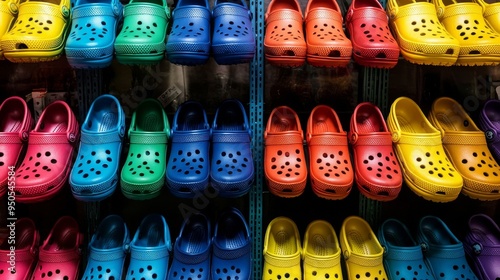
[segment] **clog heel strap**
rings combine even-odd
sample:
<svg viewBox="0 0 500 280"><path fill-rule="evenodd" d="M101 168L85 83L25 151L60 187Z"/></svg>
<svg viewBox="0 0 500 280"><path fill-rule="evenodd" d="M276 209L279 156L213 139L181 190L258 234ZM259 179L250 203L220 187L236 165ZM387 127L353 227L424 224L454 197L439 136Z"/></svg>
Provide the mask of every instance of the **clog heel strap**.
<svg viewBox="0 0 500 280"><path fill-rule="evenodd" d="M481 6L483 11L483 16L485 20L492 29L498 33L500 32L500 19L499 15L500 11L500 2L496 1L474 0L474 2L475 2Z"/></svg>

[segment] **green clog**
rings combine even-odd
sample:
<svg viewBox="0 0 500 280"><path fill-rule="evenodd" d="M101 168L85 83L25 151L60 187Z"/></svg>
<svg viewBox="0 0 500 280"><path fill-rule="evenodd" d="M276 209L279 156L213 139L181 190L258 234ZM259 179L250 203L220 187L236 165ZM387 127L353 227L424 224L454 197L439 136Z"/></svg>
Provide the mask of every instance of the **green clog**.
<svg viewBox="0 0 500 280"><path fill-rule="evenodd" d="M141 200L150 199L158 196L165 182L167 143L170 132L170 128L167 116L161 104L156 99L147 99L141 102L133 114L128 134L130 145L127 157L121 172L121 189L123 194L130 199Z"/></svg>

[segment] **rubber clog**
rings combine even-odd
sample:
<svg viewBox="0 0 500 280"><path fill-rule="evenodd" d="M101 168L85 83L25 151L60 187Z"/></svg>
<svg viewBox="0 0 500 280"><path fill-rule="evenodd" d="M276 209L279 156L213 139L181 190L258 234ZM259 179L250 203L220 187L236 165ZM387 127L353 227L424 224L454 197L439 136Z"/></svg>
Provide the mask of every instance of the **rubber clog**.
<svg viewBox="0 0 500 280"><path fill-rule="evenodd" d="M134 111L128 133L130 145L128 154L121 172L121 189L123 194L128 198L138 200L152 199L160 194L161 190L165 183L167 144L170 133L170 128L167 116L160 102L155 99L146 99L140 103L136 110Z"/></svg>
<svg viewBox="0 0 500 280"><path fill-rule="evenodd" d="M12 243L7 241L0 245L0 278L4 280L30 280L31 278L32 272L37 262L40 237L39 233L33 220L29 218L20 218L15 223L15 243ZM15 263L13 267L10 262L12 261L11 257L15 258ZM11 245L15 245L15 250L11 251Z"/></svg>
<svg viewBox="0 0 500 280"><path fill-rule="evenodd" d="M461 192L463 184L462 176L457 172L448 158L444 150L441 137L441 133L432 125L415 102L407 97L399 97L392 103L387 121L388 127L392 134L394 149L400 164L405 182L413 192L427 200L438 202L449 202L455 200Z"/></svg>
<svg viewBox="0 0 500 280"><path fill-rule="evenodd" d="M251 146L251 130L243 103L235 99L230 99L223 102L218 108L215 115L212 127L212 149L210 178L211 186L216 189L221 197L239 197L249 192L253 182L254 174L254 167Z"/></svg>
<svg viewBox="0 0 500 280"><path fill-rule="evenodd" d="M302 251L300 235L297 227L294 221L286 217L277 217L272 220L267 227L264 239L263 258L264 256L263 272L262 279L278 280L283 279L298 280L302 279L301 266L301 257Z"/></svg>
<svg viewBox="0 0 500 280"><path fill-rule="evenodd" d="M71 67L78 69L104 68L109 66L112 61L114 53L114 43L118 31L118 27L122 20L123 14L123 7L120 1L116 0L78 0L72 11L72 20L70 32L65 47L66 58Z"/></svg>
<svg viewBox="0 0 500 280"><path fill-rule="evenodd" d="M482 7L483 15L484 18L489 27L493 29L495 32L500 33L500 16L499 18L500 9L499 11L500 3L497 1L473 0Z"/></svg>
<svg viewBox="0 0 500 280"><path fill-rule="evenodd" d="M69 181L73 195L77 199L83 201L101 201L113 194L119 180L120 157L122 149L125 130L125 114L117 98L107 93L96 98L91 105L81 129L81 140L78 153L77 158L70 174Z"/></svg>
<svg viewBox="0 0 500 280"><path fill-rule="evenodd" d="M246 221L241 212L237 208L232 208L221 213L215 226L212 244L212 250L213 254L211 260L212 261L211 268L212 279L230 279L249 280L251 275L252 267L251 257L252 251L252 244L250 234L250 230Z"/></svg>
<svg viewBox="0 0 500 280"><path fill-rule="evenodd" d="M148 214L141 222L130 244L130 261L125 280L144 279L166 279L168 272L168 266L170 254L172 247L169 227L164 217L159 214Z"/></svg>
<svg viewBox="0 0 500 280"><path fill-rule="evenodd" d="M171 136L172 145L170 154L167 165L167 172L166 179L170 192L177 197L186 198L192 198L198 193L202 192L208 187L210 170L210 157L209 159L211 133L206 113L201 104L195 101L185 101L176 111L174 118Z"/></svg>
<svg viewBox="0 0 500 280"><path fill-rule="evenodd" d="M395 67L398 61L400 50L396 41L392 35L388 25L388 18L380 2L376 0L353 0L351 3L345 16L345 24L353 46L353 57L356 63L363 66L374 68L380 68L389 69Z"/></svg>
<svg viewBox="0 0 500 280"><path fill-rule="evenodd" d="M310 223L307 228L304 236L302 256L303 262L303 280L329 279L343 279L341 264L341 250L337 236L331 224L322 220L317 220Z"/></svg>
<svg viewBox="0 0 500 280"><path fill-rule="evenodd" d="M358 188L362 194L371 199L379 201L390 201L396 199L401 189L403 180L401 169L393 149L392 142L392 138L380 109L372 103L364 102L357 105L350 120L350 129L348 138L353 149L353 159L355 170L355 177Z"/></svg>
<svg viewBox="0 0 500 280"><path fill-rule="evenodd" d="M417 241L421 244L424 256L424 260L436 279L460 279L475 280L479 279L474 274L466 261L464 249L462 242L453 234L443 220L435 216L426 216L421 218L419 224L417 232Z"/></svg>
<svg viewBox="0 0 500 280"><path fill-rule="evenodd" d="M460 45L457 39L452 36L440 22L437 15L435 7L432 3L424 0L414 0L410 1L398 0L391 0L387 2L387 13L390 19L390 26L397 41L402 55L409 62L418 64L444 66L451 66L456 62L460 51Z"/></svg>
<svg viewBox="0 0 500 280"><path fill-rule="evenodd" d="M80 127L76 117L67 103L59 100L51 103L43 110L34 129L30 132L26 155L21 165L16 171L16 201L23 203L34 203L50 199L58 193L66 183L72 168L72 163L76 145L80 137Z"/></svg>
<svg viewBox="0 0 500 280"><path fill-rule="evenodd" d="M10 29L0 40L0 44L5 56L9 61L17 63L34 63L52 61L58 59L63 52L68 31L70 26L71 16L71 11L70 0L42 1L27 0L22 2L19 6L19 11L16 20Z"/></svg>
<svg viewBox="0 0 500 280"><path fill-rule="evenodd" d="M337 114L333 109L325 105L318 105L312 110L308 119L306 137L309 153L309 161L310 165L309 170L311 185L314 192L317 196L327 199L343 199L348 196L352 188L354 177L354 173L350 156L347 137L347 133L343 129Z"/></svg>
<svg viewBox="0 0 500 280"><path fill-rule="evenodd" d="M459 55L455 64L461 66L473 66L496 65L500 64L500 35L490 28L483 17L483 11L480 5L474 2L460 1L452 1L432 0L438 12L438 16L442 24L451 35L458 40L460 47Z"/></svg>
<svg viewBox="0 0 500 280"><path fill-rule="evenodd" d="M206 63L210 57L211 37L211 20L210 5L207 0L179 0L175 8L172 13L173 22L166 46L168 60L172 63L180 65L198 65Z"/></svg>
<svg viewBox="0 0 500 280"><path fill-rule="evenodd" d="M255 33L252 26L252 15L245 1L240 0L236 1L216 0L212 13L213 22L213 30L211 50L215 61L220 65L229 65L234 64L249 63L253 58L256 50Z"/></svg>
<svg viewBox="0 0 500 280"><path fill-rule="evenodd" d="M176 239L174 246L173 260L170 269L167 280L198 279L210 279L211 273L210 269L211 259L211 248L212 248L210 223L205 215L200 213L196 213L189 216L182 225L179 235Z"/></svg>
<svg viewBox="0 0 500 280"><path fill-rule="evenodd" d="M464 183L462 193L472 198L483 200L495 200L500 199L500 168L489 151L484 133L478 128L462 106L456 101L447 97L441 97L434 101L429 115L429 119L434 126L441 132L443 145L448 157L451 161L458 172L462 175Z"/></svg>
<svg viewBox="0 0 500 280"><path fill-rule="evenodd" d="M265 143L264 156L264 170L268 188L271 193L277 196L288 198L300 196L304 192L307 181L307 169L303 145L303 133L298 115L290 108L286 106L281 106L273 109L267 123L264 139Z"/></svg>
<svg viewBox="0 0 500 280"><path fill-rule="evenodd" d="M307 53L307 60L308 64L318 67L346 67L350 62L352 55L352 43L346 36L343 30L343 20L340 8L335 0L324 1L322 0L310 0L307 5L305 15L305 22Z"/></svg>
<svg viewBox="0 0 500 280"><path fill-rule="evenodd" d="M9 31L13 23L14 23L18 13L19 4L19 0L11 0L9 1L0 1L0 38ZM0 59L4 59L3 55L3 51L1 48L1 44L0 47Z"/></svg>
<svg viewBox="0 0 500 280"><path fill-rule="evenodd" d="M425 263L422 248L413 237L406 225L396 219L386 219L379 228L377 236L380 243L384 250L384 256L383 260L385 269L390 279L398 279L433 280L435 279L432 273Z"/></svg>
<svg viewBox="0 0 500 280"><path fill-rule="evenodd" d="M487 101L486 101L481 109L478 119L479 119L478 124L482 131L484 131L489 150L498 164L500 161L500 100L496 99L492 99Z"/></svg>
<svg viewBox="0 0 500 280"><path fill-rule="evenodd" d="M484 214L475 214L469 218L468 225L463 243L466 254L472 265L472 267L479 279L488 280L496 279L500 277L500 266L497 265L500 261L500 228L492 218Z"/></svg>
<svg viewBox="0 0 500 280"><path fill-rule="evenodd" d="M82 280L101 279L123 279L125 258L128 253L130 240L129 232L127 226L122 218L116 215L109 215L102 220L89 243L89 255L86 267L83 274Z"/></svg>
<svg viewBox="0 0 500 280"><path fill-rule="evenodd" d="M44 280L48 278L56 280L79 279L79 267L81 260L81 248L83 241L83 235L80 231L78 223L73 217L67 216L63 216L56 221L49 234L39 249L39 260L33 272L32 280Z"/></svg>
<svg viewBox="0 0 500 280"><path fill-rule="evenodd" d="M168 24L170 19L170 10L165 0L131 0L124 8L124 14L123 25L114 43L117 61L122 64L129 65L150 65L157 64L164 58Z"/></svg>
<svg viewBox="0 0 500 280"><path fill-rule="evenodd" d="M268 6L265 15L265 24L264 47L265 57L268 63L280 67L298 67L303 65L306 61L307 47L304 34L302 10L297 0L272 0Z"/></svg>
<svg viewBox="0 0 500 280"><path fill-rule="evenodd" d="M388 280L383 264L383 257L384 251L379 242L375 234L368 223L360 217L356 216L349 216L343 221L340 233L340 244L346 264L348 279L371 279Z"/></svg>
<svg viewBox="0 0 500 280"><path fill-rule="evenodd" d="M12 168L16 168L22 159L23 154L26 150L29 132L33 129L34 121L30 111L24 99L15 96L6 98L0 105L0 197L3 197L7 193L9 177L14 178L9 175L9 171L13 172Z"/></svg>

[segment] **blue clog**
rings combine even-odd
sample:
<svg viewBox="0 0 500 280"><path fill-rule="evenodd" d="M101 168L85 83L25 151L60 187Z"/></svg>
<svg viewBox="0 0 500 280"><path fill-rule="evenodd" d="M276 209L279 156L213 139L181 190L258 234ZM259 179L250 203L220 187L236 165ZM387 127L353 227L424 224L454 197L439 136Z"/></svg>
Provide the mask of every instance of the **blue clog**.
<svg viewBox="0 0 500 280"><path fill-rule="evenodd" d="M215 226L213 240L213 252L211 269L212 279L230 279L249 280L251 275L252 267L251 257L252 245L249 228L243 215L237 208L232 208L220 214Z"/></svg>
<svg viewBox="0 0 500 280"><path fill-rule="evenodd" d="M197 65L206 63L210 56L211 34L211 16L209 2L206 0L180 0L172 12L173 24L166 44L167 58L172 63L182 65Z"/></svg>
<svg viewBox="0 0 500 280"><path fill-rule="evenodd" d="M124 263L128 252L130 240L129 231L123 219L117 215L109 215L101 221L89 244L89 255L87 265L83 275L82 280L101 279L121 279L124 271Z"/></svg>
<svg viewBox="0 0 500 280"><path fill-rule="evenodd" d="M148 214L141 222L130 244L130 261L125 280L150 279L166 279L168 272L168 266L170 253L172 248L169 228L165 219L161 214Z"/></svg>
<svg viewBox="0 0 500 280"><path fill-rule="evenodd" d="M100 201L112 195L116 188L118 180L118 173L122 148L122 143L125 131L125 114L117 98L109 94L105 94L96 98L91 106L81 129L81 139L77 158L71 171L69 181L73 195L77 199L83 201Z"/></svg>
<svg viewBox="0 0 500 280"><path fill-rule="evenodd" d="M251 131L245 109L240 101L233 99L229 99L224 101L219 107L216 112L212 127L212 146L211 169L210 175L212 187L217 190L220 197L238 197L244 195L250 190L254 176L254 168L251 147Z"/></svg>
<svg viewBox="0 0 500 280"><path fill-rule="evenodd" d="M112 62L114 51L114 44L118 28L123 16L123 7L120 1L116 0L78 0L72 10L72 23L70 32L65 47L65 51L68 62L73 68L80 69L103 68L109 66Z"/></svg>
<svg viewBox="0 0 500 280"><path fill-rule="evenodd" d="M176 111L172 125L171 140L172 144L171 151L167 165L166 179L170 192L177 197L186 198L193 198L197 193L202 192L208 187L210 166L209 156L210 140L210 127L207 120L207 116L205 111L200 103L195 101L186 101Z"/></svg>
<svg viewBox="0 0 500 280"><path fill-rule="evenodd" d="M185 219L174 245L173 259L167 280L205 279L210 279L211 240L211 233L210 224L206 216L200 213L195 213Z"/></svg>

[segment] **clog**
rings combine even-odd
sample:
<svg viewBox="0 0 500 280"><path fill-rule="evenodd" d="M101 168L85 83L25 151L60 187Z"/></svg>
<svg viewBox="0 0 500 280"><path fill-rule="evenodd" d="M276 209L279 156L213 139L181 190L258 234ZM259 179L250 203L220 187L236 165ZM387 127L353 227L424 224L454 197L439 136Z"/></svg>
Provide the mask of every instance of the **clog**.
<svg viewBox="0 0 500 280"><path fill-rule="evenodd" d="M443 220L435 216L426 216L421 218L418 227L416 240L422 247L425 262L433 274L435 279L461 279L476 280L478 279L469 266L465 257L464 247L462 243L450 230Z"/></svg>
<svg viewBox="0 0 500 280"><path fill-rule="evenodd" d="M33 272L32 280L46 280L47 278L55 280L62 280L79 279L79 267L81 260L81 253L83 241L83 235L80 231L78 223L72 216L63 216L56 221L49 234L39 249L39 257L38 262Z"/></svg>
<svg viewBox="0 0 500 280"><path fill-rule="evenodd" d="M272 0L268 6L265 15L264 51L267 62L278 67L298 67L304 64L306 60L307 48L304 32L302 11L300 5L297 0Z"/></svg>
<svg viewBox="0 0 500 280"><path fill-rule="evenodd" d="M395 67L398 61L400 50L396 41L392 35L388 25L388 18L380 2L376 0L353 0L350 5L345 16L345 24L351 41L353 46L353 57L356 63L363 66L374 68L380 68L389 69Z"/></svg>
<svg viewBox="0 0 500 280"><path fill-rule="evenodd" d="M464 184L461 192L472 198L483 200L495 200L500 199L500 168L489 151L484 133L478 128L462 106L456 101L447 97L442 97L434 100L429 116L430 122L441 132L443 144L445 151L455 168L463 178Z"/></svg>
<svg viewBox="0 0 500 280"><path fill-rule="evenodd" d="M210 57L211 37L211 20L210 5L207 0L179 0L175 8L172 13L173 22L166 46L168 60L172 63L182 65L197 65L206 63Z"/></svg>
<svg viewBox="0 0 500 280"><path fill-rule="evenodd" d="M127 198L139 200L150 199L158 196L165 183L165 172L168 136L169 138L170 128L167 116L160 102L155 99L147 99L142 101L133 113L131 123L128 132L128 136L130 144L128 154L120 174L121 188L122 192Z"/></svg>
<svg viewBox="0 0 500 280"><path fill-rule="evenodd" d="M183 223L180 231L174 245L173 259L168 276L167 280L200 279L210 279L211 275L210 267L211 261L211 253L212 243L210 223L205 215L200 213L196 213L189 216Z"/></svg>
<svg viewBox="0 0 500 280"><path fill-rule="evenodd" d="M413 192L427 200L438 202L449 202L455 200L461 192L463 184L462 176L457 171L448 158L443 147L440 131L435 128L429 121L415 102L407 97L399 97L392 103L387 121L388 127L392 134L394 149L400 164L405 182Z"/></svg>
<svg viewBox="0 0 500 280"><path fill-rule="evenodd" d="M164 57L165 53L165 46L167 35L167 30L170 17L170 10L166 0L131 0L124 8L124 14L123 25L115 40L114 45L117 60L122 64L129 65L151 65L159 63Z"/></svg>
<svg viewBox="0 0 500 280"><path fill-rule="evenodd" d="M248 193L252 185L254 176L254 168L251 147L251 130L245 109L240 101L233 99L227 99L217 109L211 130L212 130L211 166L210 177L211 186L217 190L218 194L222 197L238 197Z"/></svg>
<svg viewBox="0 0 500 280"><path fill-rule="evenodd" d="M202 192L208 187L210 170L210 160L209 156L211 132L206 113L200 102L192 101L185 101L177 110L175 114L172 126L171 139L172 143L171 150L167 165L166 181L170 192L177 197L192 198L198 193Z"/></svg>
<svg viewBox="0 0 500 280"><path fill-rule="evenodd" d="M452 1L432 0L435 6L438 17L443 25L450 35L457 39L460 46L459 55L455 64L461 66L473 66L496 65L500 64L500 34L494 31L486 22L483 16L483 10L480 5L472 1Z"/></svg>
<svg viewBox="0 0 500 280"><path fill-rule="evenodd" d="M486 101L481 109L478 119L478 125L485 134L486 140L490 151L497 163L500 162L500 104L500 100L496 99L492 99L487 101Z"/></svg>
<svg viewBox="0 0 500 280"><path fill-rule="evenodd" d="M65 47L65 52L67 60L71 67L79 69L105 68L111 64L114 54L114 44L118 29L123 17L123 7L120 1L116 0L99 1L87 0L77 0L75 6L72 11L72 18L71 27Z"/></svg>
<svg viewBox="0 0 500 280"><path fill-rule="evenodd" d="M324 105L318 105L312 110L308 119L306 139L309 151L309 161L310 165L309 170L311 185L314 192L317 196L328 199L342 199L348 196L352 188L354 177L354 172L350 158L347 136L347 132L343 130L340 120L334 110L328 106Z"/></svg>
<svg viewBox="0 0 500 280"><path fill-rule="evenodd" d="M303 264L303 279L306 280L333 279L343 279L341 264L341 252L339 242L336 234L331 224L323 220L315 220L308 225L304 236L302 256Z"/></svg>
<svg viewBox="0 0 500 280"><path fill-rule="evenodd" d="M392 146L392 138L380 109L374 104L368 102L364 102L357 105L350 120L350 129L348 138L353 149L353 159L355 170L355 177L358 188L362 194L371 199L382 201L390 201L395 199L400 192L403 180L401 170Z"/></svg>
<svg viewBox="0 0 500 280"><path fill-rule="evenodd" d="M116 188L119 178L120 157L122 149L122 144L125 132L125 115L119 101L113 96L108 94L104 94L96 98L91 105L81 129L81 139L77 157L70 174L69 181L73 195L77 199L83 201L100 201L112 195Z"/></svg>
<svg viewBox="0 0 500 280"><path fill-rule="evenodd" d="M303 133L298 115L290 108L286 106L281 106L273 109L267 123L264 138L265 143L264 156L264 170L268 188L270 192L277 196L289 198L301 195L305 189L307 178L307 169L303 145Z"/></svg>
<svg viewBox="0 0 500 280"><path fill-rule="evenodd" d="M13 0L9 1L0 1L0 38L10 29L16 18L18 13L19 4L19 0ZM0 47L0 59L4 59L3 55L3 51L1 48L1 44Z"/></svg>
<svg viewBox="0 0 500 280"><path fill-rule="evenodd" d="M212 11L212 16L213 24L211 48L214 59L220 65L224 65L246 63L250 62L253 58L256 50L255 33L252 26L252 14L247 5L247 2L242 0L234 1L217 0Z"/></svg>
<svg viewBox="0 0 500 280"><path fill-rule="evenodd" d="M264 239L263 258L264 256L263 272L262 279L267 279L274 280L285 279L297 280L302 279L301 266L301 257L302 251L300 235L297 227L294 221L286 217L277 217L270 222L267 227Z"/></svg>
<svg viewBox="0 0 500 280"><path fill-rule="evenodd" d="M16 170L11 170L16 168L22 160L23 154L26 150L28 140L28 136L34 125L34 121L31 112L26 103L25 100L19 97L14 96L6 98L0 105L0 189L0 197L4 196L7 193L9 177L13 180L13 175ZM11 172L11 176L9 176L9 171Z"/></svg>
<svg viewBox="0 0 500 280"><path fill-rule="evenodd" d="M117 215L109 215L101 221L96 231L93 235L89 243L89 252L87 264L82 277L81 280L102 279L123 279L121 275L124 275L124 263L129 250L130 237L127 226L121 217Z"/></svg>
<svg viewBox="0 0 500 280"><path fill-rule="evenodd" d="M435 6L430 2L422 0L402 1L404 0L389 0L387 3L387 13L389 16L391 29L394 34L400 48L402 56L408 61L412 63L429 65L452 66L456 61L460 51L460 45L457 39L452 36L440 22L437 15Z"/></svg>
<svg viewBox="0 0 500 280"><path fill-rule="evenodd" d="M308 64L318 67L346 67L350 62L352 54L352 43L346 36L343 30L343 20L340 7L335 0L330 0L326 1L320 0L312 0L308 1L305 13L305 26L307 50L307 60Z"/></svg>
<svg viewBox="0 0 500 280"><path fill-rule="evenodd" d="M75 116L70 107L66 102L58 100L51 103L43 110L34 129L30 132L26 155L21 165L16 171L16 201L24 203L34 203L50 199L58 193L66 183L72 168L72 163L76 145L79 140L80 134L80 129L79 124Z"/></svg>
<svg viewBox="0 0 500 280"><path fill-rule="evenodd" d="M380 243L384 250L384 256L383 260L385 269L390 279L407 279L430 280L435 280L434 276L425 263L421 246L417 242L413 237L406 225L396 219L388 218L390 219L385 220L379 228L377 236Z"/></svg>
<svg viewBox="0 0 500 280"><path fill-rule="evenodd" d="M18 16L9 31L2 36L0 40L1 49L3 50L5 58L16 63L35 63L57 60L63 52L67 36L70 27L71 15L71 5L70 0L42 1L27 0L22 2L19 6Z"/></svg>
<svg viewBox="0 0 500 280"><path fill-rule="evenodd" d="M252 267L251 257L252 249L252 244L250 234L250 230L246 221L242 213L237 208L232 208L223 211L217 220L214 231L214 235L212 241L211 274L211 279L230 279L249 280L251 275Z"/></svg>
<svg viewBox="0 0 500 280"><path fill-rule="evenodd" d="M500 33L500 19L499 15L500 9L499 11L500 2L496 1L474 0L474 1L482 7L483 15L484 18L489 27L493 29L495 32Z"/></svg>
<svg viewBox="0 0 500 280"><path fill-rule="evenodd" d="M9 239L0 245L0 278L4 280L30 280L34 268L37 262L40 238L40 234L36 228L35 222L29 218L24 217L19 219L15 223L15 228L7 227L11 230L15 230L15 239ZM15 250L10 249L14 245ZM15 241L15 243L9 242L11 240Z"/></svg>
<svg viewBox="0 0 500 280"><path fill-rule="evenodd" d="M498 279L500 276L500 266L498 265L500 261L500 229L497 223L490 217L485 214L475 214L469 218L465 237L463 243L466 254L476 275L479 279L488 280Z"/></svg>
<svg viewBox="0 0 500 280"><path fill-rule="evenodd" d="M340 233L340 245L342 250L347 271L347 279L363 279L367 280L371 279L388 280L383 264L383 257L384 251L379 242L375 234L368 223L360 217L356 216L349 216L343 221Z"/></svg>
<svg viewBox="0 0 500 280"><path fill-rule="evenodd" d="M169 227L165 219L162 215L152 213L143 218L130 243L130 261L125 278L125 280L148 279L167 279L169 258L172 247Z"/></svg>

